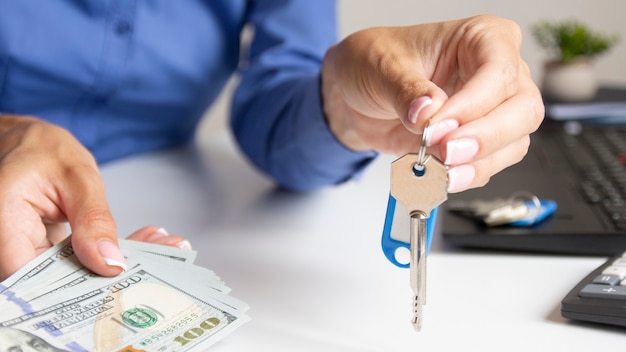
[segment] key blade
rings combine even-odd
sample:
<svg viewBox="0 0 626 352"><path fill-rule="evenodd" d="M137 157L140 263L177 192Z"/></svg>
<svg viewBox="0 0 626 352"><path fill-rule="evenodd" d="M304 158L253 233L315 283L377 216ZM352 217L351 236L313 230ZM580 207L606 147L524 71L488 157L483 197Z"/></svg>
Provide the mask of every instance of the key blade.
<svg viewBox="0 0 626 352"><path fill-rule="evenodd" d="M422 328L422 313L423 309L421 305L417 304L414 308L414 316L412 320L412 324L416 332L420 332ZM415 302L417 302L417 299L415 299Z"/></svg>
<svg viewBox="0 0 626 352"><path fill-rule="evenodd" d="M506 198L496 198L492 199L459 199L448 201L446 208L449 211L471 216L482 217L486 216L495 209L508 205L511 201Z"/></svg>
<svg viewBox="0 0 626 352"><path fill-rule="evenodd" d="M426 216L423 212L415 211L411 215L410 253L411 251L410 262L410 284L413 291L413 316L412 323L416 332L420 331L422 327L423 311L423 306L426 302Z"/></svg>
<svg viewBox="0 0 626 352"><path fill-rule="evenodd" d="M483 219L484 223L489 226L496 226L510 223L523 218L529 215L531 211L525 203L521 201L512 201L507 205L493 210L486 215Z"/></svg>
<svg viewBox="0 0 626 352"><path fill-rule="evenodd" d="M425 303L425 299L424 294L426 290L426 252L426 217L424 213L419 212L415 212L411 214L410 239L410 266L409 271L411 288L416 296L419 297L420 302Z"/></svg>

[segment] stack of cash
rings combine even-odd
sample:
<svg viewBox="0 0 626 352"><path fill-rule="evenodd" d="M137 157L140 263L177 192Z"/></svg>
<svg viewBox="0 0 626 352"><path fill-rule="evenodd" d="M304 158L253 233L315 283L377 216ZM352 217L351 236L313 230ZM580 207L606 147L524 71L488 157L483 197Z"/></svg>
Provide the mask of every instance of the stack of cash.
<svg viewBox="0 0 626 352"><path fill-rule="evenodd" d="M247 305L229 295L230 290L212 271L192 264L197 252L141 242L121 240L120 246L127 261L128 270L117 276L109 278L96 275L81 265L75 256L69 237L39 256L0 284L0 351L23 351L201 351L222 338L247 321Z"/></svg>

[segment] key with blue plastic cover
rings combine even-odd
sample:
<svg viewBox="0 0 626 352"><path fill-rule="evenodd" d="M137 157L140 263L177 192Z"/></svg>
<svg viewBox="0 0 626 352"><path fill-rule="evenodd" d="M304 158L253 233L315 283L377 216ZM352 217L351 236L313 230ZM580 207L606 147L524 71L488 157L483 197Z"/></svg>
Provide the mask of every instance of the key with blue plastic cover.
<svg viewBox="0 0 626 352"><path fill-rule="evenodd" d="M447 167L434 156L425 154L428 136L428 126L422 138L422 143L418 154L407 154L393 162L391 166L391 177L390 206L392 210L388 209L382 244L386 256L396 265L406 267L406 265L401 265L396 257L398 249L408 246L406 242L398 239L391 239L391 233L394 216L398 213L397 209L402 207L406 210L404 216L410 218L410 224L408 230L409 236L408 247L410 251L409 265L410 271L410 284L414 294L413 301L413 317L412 322L416 331L420 331L422 326L422 309L426 301L426 264L428 232L432 232L432 224L427 224L427 219L431 217L437 207L447 199ZM396 207L396 202L400 203L401 207Z"/></svg>

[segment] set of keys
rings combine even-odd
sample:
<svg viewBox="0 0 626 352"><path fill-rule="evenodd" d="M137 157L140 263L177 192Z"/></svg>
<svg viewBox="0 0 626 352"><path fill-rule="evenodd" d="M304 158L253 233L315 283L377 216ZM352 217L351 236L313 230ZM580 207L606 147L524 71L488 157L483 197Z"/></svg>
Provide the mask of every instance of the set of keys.
<svg viewBox="0 0 626 352"><path fill-rule="evenodd" d="M410 285L414 295L413 300L413 314L412 323L415 330L420 331L422 327L423 307L426 303L426 260L428 249L428 235L434 227L433 222L427 222L435 213L437 207L447 199L447 167L434 156L426 153L426 149L430 131L428 124L423 133L421 146L417 154L407 154L393 162L391 166L391 188L382 241L383 252L391 262L400 267L410 267ZM410 253L409 263L401 263L398 257L398 251L403 248L408 248ZM406 223L402 218L409 219L410 224L407 228L399 225ZM404 234L409 233L408 241Z"/></svg>
<svg viewBox="0 0 626 352"><path fill-rule="evenodd" d="M477 199L467 200L458 200L450 201L447 205L448 211L460 214L474 219L489 227L505 225L508 226L532 226L542 221L552 214L557 209L557 205L555 201L548 199L541 199L529 192L525 191L519 191L506 198Z"/></svg>

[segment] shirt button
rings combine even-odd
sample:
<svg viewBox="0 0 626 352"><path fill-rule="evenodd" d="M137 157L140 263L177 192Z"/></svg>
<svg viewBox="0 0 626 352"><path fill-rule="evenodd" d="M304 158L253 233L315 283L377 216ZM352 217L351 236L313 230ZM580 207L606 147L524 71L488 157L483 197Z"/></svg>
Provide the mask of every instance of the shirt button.
<svg viewBox="0 0 626 352"><path fill-rule="evenodd" d="M132 30L132 25L128 22L124 20L117 22L115 29L116 33L119 35L125 35L131 32Z"/></svg>

